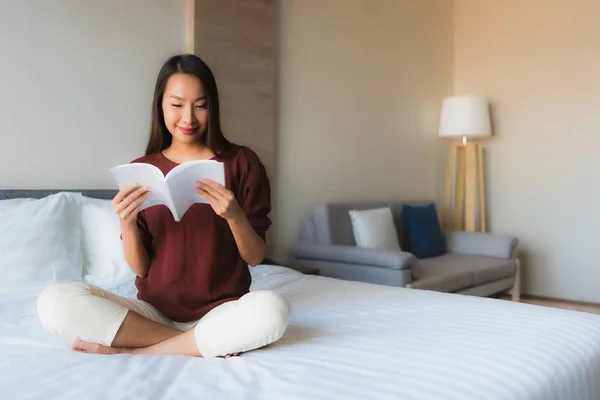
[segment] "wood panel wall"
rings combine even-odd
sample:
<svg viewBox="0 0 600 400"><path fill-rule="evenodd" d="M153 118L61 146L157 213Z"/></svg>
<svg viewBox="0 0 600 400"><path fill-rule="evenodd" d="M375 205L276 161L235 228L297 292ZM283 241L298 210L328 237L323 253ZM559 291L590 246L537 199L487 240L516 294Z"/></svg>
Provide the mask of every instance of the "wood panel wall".
<svg viewBox="0 0 600 400"><path fill-rule="evenodd" d="M206 61L214 72L219 90L221 105L221 116L223 129L227 138L235 142L249 146L260 156L268 171L272 188L273 210L272 216L273 225L269 232L268 242L272 246L276 214L276 161L275 154L276 144L277 86L277 55L278 33L277 0L188 0L188 51L192 51Z"/></svg>

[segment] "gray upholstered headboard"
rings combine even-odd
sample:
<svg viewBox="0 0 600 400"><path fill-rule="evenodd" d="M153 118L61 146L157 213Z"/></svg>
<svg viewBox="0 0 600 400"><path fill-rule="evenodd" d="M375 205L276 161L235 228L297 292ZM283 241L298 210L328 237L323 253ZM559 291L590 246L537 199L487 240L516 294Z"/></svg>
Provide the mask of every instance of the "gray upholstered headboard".
<svg viewBox="0 0 600 400"><path fill-rule="evenodd" d="M46 189L6 189L4 190L0 190L0 200L18 198L40 198L60 192L78 192L85 196L102 199L112 199L116 194L118 190L102 189L84 189L80 190L74 189Z"/></svg>

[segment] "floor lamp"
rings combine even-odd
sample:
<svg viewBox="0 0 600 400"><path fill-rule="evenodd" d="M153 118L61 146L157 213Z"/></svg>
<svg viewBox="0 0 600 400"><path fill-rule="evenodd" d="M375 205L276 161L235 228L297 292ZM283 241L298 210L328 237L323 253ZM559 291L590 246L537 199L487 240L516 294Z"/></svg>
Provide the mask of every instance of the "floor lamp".
<svg viewBox="0 0 600 400"><path fill-rule="evenodd" d="M439 130L439 136L460 138L460 141L454 141L449 144L446 168L444 202L442 225L446 231L454 230L461 231L487 231L486 222L485 190L483 168L483 151L480 143L467 141L471 138L484 138L492 135L488 104L485 99L473 96L454 96L443 99ZM477 227L476 220L477 210L479 218L479 226Z"/></svg>

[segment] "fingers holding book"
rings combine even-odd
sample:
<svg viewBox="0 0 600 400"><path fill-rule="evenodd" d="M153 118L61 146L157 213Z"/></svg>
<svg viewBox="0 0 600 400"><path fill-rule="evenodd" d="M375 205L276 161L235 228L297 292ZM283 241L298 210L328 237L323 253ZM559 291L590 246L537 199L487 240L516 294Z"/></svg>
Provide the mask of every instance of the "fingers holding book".
<svg viewBox="0 0 600 400"><path fill-rule="evenodd" d="M123 222L130 222L135 221L138 213L144 202L150 194L150 192L147 187L136 185L128 185L120 190L115 196L112 202L113 208Z"/></svg>
<svg viewBox="0 0 600 400"><path fill-rule="evenodd" d="M206 199L218 215L226 219L234 219L242 212L241 208L232 192L218 183L209 179L206 179L196 182L196 191Z"/></svg>

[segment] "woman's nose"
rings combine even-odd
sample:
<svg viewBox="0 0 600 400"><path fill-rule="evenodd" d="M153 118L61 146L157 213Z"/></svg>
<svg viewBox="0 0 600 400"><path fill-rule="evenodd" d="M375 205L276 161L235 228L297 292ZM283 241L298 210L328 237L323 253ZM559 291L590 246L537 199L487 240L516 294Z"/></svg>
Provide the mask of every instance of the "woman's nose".
<svg viewBox="0 0 600 400"><path fill-rule="evenodd" d="M183 113L182 116L182 121L187 124L191 124L193 123L194 115L192 108L193 107L184 107Z"/></svg>

